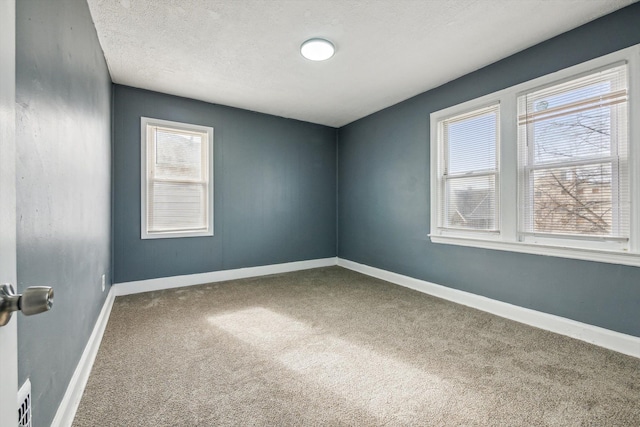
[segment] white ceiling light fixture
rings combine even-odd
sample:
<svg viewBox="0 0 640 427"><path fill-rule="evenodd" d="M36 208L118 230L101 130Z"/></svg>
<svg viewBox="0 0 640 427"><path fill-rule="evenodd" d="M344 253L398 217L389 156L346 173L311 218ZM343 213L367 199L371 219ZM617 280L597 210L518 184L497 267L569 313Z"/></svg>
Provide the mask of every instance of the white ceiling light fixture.
<svg viewBox="0 0 640 427"><path fill-rule="evenodd" d="M329 41L325 39L319 38L313 38L306 41L301 45L300 50L302 55L307 59L314 61L323 61L328 59L332 57L335 52L335 48L333 44Z"/></svg>

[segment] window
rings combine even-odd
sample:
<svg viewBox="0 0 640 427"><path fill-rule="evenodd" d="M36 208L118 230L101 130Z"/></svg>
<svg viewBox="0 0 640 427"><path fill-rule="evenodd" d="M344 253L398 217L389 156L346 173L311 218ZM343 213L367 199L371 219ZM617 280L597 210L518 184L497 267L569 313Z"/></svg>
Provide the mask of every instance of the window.
<svg viewBox="0 0 640 427"><path fill-rule="evenodd" d="M441 162L440 166L442 179L441 197L443 201L440 214L443 228L494 231L498 229L497 189L498 173L498 158L497 153L499 129L499 105L493 105L449 118L440 122L438 131L443 145Z"/></svg>
<svg viewBox="0 0 640 427"><path fill-rule="evenodd" d="M640 49L639 45L431 114L431 238L433 242L626 264L640 266L640 199L640 123L628 120L640 96Z"/></svg>
<svg viewBox="0 0 640 427"><path fill-rule="evenodd" d="M180 237L213 236L213 128L141 117L142 171L141 208L142 239Z"/></svg>
<svg viewBox="0 0 640 427"><path fill-rule="evenodd" d="M629 188L627 167L627 64L610 68L559 84L529 92L518 97L518 135L522 176L520 192L523 204L522 233L526 235L539 234L600 237L615 240L626 241L629 237Z"/></svg>

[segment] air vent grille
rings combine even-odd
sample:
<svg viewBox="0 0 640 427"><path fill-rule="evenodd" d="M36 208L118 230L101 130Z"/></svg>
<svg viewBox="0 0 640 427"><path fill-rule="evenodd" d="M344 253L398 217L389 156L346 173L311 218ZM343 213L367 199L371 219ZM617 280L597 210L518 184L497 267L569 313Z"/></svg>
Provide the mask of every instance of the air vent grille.
<svg viewBox="0 0 640 427"><path fill-rule="evenodd" d="M20 389L18 393L18 397L17 401L18 405L18 427L32 427L32 420L31 397L31 384L29 379L27 379Z"/></svg>

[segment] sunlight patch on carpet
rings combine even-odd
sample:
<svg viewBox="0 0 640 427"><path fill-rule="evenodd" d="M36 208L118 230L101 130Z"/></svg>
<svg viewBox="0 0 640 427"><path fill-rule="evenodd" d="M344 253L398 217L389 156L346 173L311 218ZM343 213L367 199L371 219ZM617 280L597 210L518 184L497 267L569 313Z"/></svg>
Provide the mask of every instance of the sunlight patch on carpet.
<svg viewBox="0 0 640 427"><path fill-rule="evenodd" d="M326 333L320 329L262 307L256 307L207 318L210 323L248 344L305 378L342 397L379 418L391 417L399 421L415 419L416 414L423 416L440 413L454 402L454 388L447 381L424 372L406 363Z"/></svg>

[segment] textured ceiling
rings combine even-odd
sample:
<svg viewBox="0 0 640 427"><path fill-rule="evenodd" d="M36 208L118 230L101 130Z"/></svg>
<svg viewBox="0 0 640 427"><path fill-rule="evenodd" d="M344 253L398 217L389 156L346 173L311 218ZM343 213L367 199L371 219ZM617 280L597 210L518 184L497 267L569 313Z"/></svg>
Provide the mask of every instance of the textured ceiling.
<svg viewBox="0 0 640 427"><path fill-rule="evenodd" d="M87 0L113 81L121 84L337 127L346 124L463 75L634 2L633 0L249 0ZM327 37L338 47L335 56L326 62L310 62L299 54L299 45L310 37Z"/></svg>

